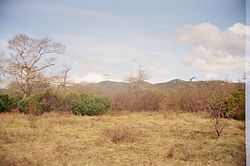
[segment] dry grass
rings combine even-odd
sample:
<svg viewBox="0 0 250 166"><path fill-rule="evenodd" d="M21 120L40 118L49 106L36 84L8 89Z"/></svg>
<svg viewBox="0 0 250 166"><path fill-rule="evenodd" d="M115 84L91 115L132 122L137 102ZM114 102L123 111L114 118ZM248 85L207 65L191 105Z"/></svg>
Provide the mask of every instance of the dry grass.
<svg viewBox="0 0 250 166"><path fill-rule="evenodd" d="M217 140L210 120L205 115L186 113L173 113L137 112L124 112L116 113L112 112L105 115L92 117L84 116L84 117L69 115L59 115L54 113L42 115L36 119L35 128L30 128L27 115L5 113L0 115L0 165L103 165L182 165L245 165L245 140L244 123L239 121L231 120L226 120L228 125L224 130L221 137Z"/></svg>
<svg viewBox="0 0 250 166"><path fill-rule="evenodd" d="M122 126L120 127L116 127L104 130L104 135L111 141L115 143L128 142L135 142L136 138L136 136L133 132L132 129L127 127Z"/></svg>

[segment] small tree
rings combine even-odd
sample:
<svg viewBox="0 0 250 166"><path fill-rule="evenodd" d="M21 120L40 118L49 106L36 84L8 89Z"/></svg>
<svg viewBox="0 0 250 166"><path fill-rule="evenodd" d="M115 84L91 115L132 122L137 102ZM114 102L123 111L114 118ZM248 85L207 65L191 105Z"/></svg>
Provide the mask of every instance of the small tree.
<svg viewBox="0 0 250 166"><path fill-rule="evenodd" d="M49 37L38 39L31 38L24 34L18 34L12 38L9 42L9 48L11 52L10 58L8 59L9 73L14 76L16 81L20 87L23 93L23 98L27 97L31 94L33 84L36 83L43 82L47 80L45 75L44 70L54 65L55 57L51 55L58 54L62 54L64 51L64 47L62 44L53 42Z"/></svg>
<svg viewBox="0 0 250 166"><path fill-rule="evenodd" d="M209 97L208 99L206 108L210 115L217 138L219 138L221 135L226 125L222 120L222 115L223 107L230 93L230 88L226 86L228 86L229 85L225 82L222 82L219 84L215 82L211 82L209 83L207 82L206 92L203 93L209 93Z"/></svg>
<svg viewBox="0 0 250 166"><path fill-rule="evenodd" d="M143 97L145 93L146 88L145 85L145 79L146 81L149 77L148 74L145 70L141 69L141 65L135 74L133 74L129 75L126 79L126 80L129 84L129 85L128 89L124 98L120 98L125 101L124 102L125 108L131 110L143 110L145 105L144 100L143 102ZM145 97L144 99L146 100Z"/></svg>
<svg viewBox="0 0 250 166"><path fill-rule="evenodd" d="M142 84L143 84L145 80L149 79L149 75L148 74L145 70L141 69L141 65L137 71L136 75L132 75L131 73L131 75L127 77L126 81L128 81L130 85L130 90L133 89L138 97L143 93Z"/></svg>
<svg viewBox="0 0 250 166"><path fill-rule="evenodd" d="M6 71L5 70L5 66L6 68L5 64L5 62L6 64L5 59L3 55L5 54L0 52L0 82L4 81L3 80L3 76L4 76Z"/></svg>
<svg viewBox="0 0 250 166"><path fill-rule="evenodd" d="M67 86L68 80L68 75L69 71L73 68L69 65L65 65L63 71L62 70L63 78L63 79L61 83L61 86L65 88Z"/></svg>

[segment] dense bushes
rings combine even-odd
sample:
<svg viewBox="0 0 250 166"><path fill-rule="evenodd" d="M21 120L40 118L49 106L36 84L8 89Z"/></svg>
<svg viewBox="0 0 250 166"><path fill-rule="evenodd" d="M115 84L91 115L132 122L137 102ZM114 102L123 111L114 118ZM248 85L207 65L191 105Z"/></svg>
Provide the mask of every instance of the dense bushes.
<svg viewBox="0 0 250 166"><path fill-rule="evenodd" d="M231 118L240 120L244 120L245 116L245 99L244 88L240 90L233 84L221 82L208 82L210 83L194 84L189 83L184 86L177 86L171 91L163 91L153 87L138 85L134 86L132 85L123 90L118 93L115 93L109 96L112 102L112 110L144 111L173 110L179 110L189 112L208 111L208 105L210 110L218 110L214 106L223 105L219 112L221 117ZM85 94L73 93L70 89L53 88L43 93L34 94L27 98L20 100L16 98L11 98L11 93L9 96L5 94L0 94L0 112L11 110L13 108L17 108L20 112L36 114L37 115L50 111L68 112L81 115L96 115L104 113L110 108L111 104L108 98L92 94Z"/></svg>
<svg viewBox="0 0 250 166"><path fill-rule="evenodd" d="M9 96L6 94L0 94L0 112L3 112L7 111L9 106L10 102Z"/></svg>
<svg viewBox="0 0 250 166"><path fill-rule="evenodd" d="M112 99L112 109L115 110L120 110L139 111L157 111L160 109L160 105L162 101L163 96L162 95L159 91L155 90L148 89L144 89L140 94L141 95L137 95L134 91L131 90L125 91L115 95Z"/></svg>
<svg viewBox="0 0 250 166"><path fill-rule="evenodd" d="M83 115L96 115L101 114L107 111L111 104L108 98L101 96L94 95L88 94L84 94L84 93L79 95L74 93L67 94L63 96L58 95L60 94L50 92L46 92L44 93L36 94L24 99L20 100L17 105L20 112L29 113L36 114L34 115L39 115L45 112L54 111L62 111L73 112L74 114Z"/></svg>
<svg viewBox="0 0 250 166"><path fill-rule="evenodd" d="M162 96L160 92L152 90L147 90L142 94L141 98L143 102L143 104L144 110L149 111L158 111L160 108L160 104L162 100Z"/></svg>
<svg viewBox="0 0 250 166"><path fill-rule="evenodd" d="M18 108L20 112L24 112L27 113L31 111L32 112L36 114L40 114L46 112L55 111L68 112L72 112L73 101L77 98L78 95L74 93L67 94L67 93L63 95L52 91L48 91L44 93L35 94L18 102Z"/></svg>
<svg viewBox="0 0 250 166"><path fill-rule="evenodd" d="M229 83L221 81L212 81L208 82L187 84L184 86L177 87L166 92L165 91L165 96L162 105L165 110L176 110L178 109L184 112L195 112L206 111L211 114L213 111L218 111L219 117L227 118L231 118L239 120L245 120L245 99L244 84L239 84Z"/></svg>
<svg viewBox="0 0 250 166"><path fill-rule="evenodd" d="M81 94L77 100L73 102L73 111L75 114L84 115L97 115L102 114L108 110L111 105L111 104L108 98L101 96L94 95L90 94Z"/></svg>
<svg viewBox="0 0 250 166"><path fill-rule="evenodd" d="M0 112L3 112L8 111L12 109L17 107L17 104L19 100L18 98L12 98L8 96L10 95L6 94L0 94Z"/></svg>
<svg viewBox="0 0 250 166"><path fill-rule="evenodd" d="M75 93L69 93L62 95L58 94L56 94L60 96L60 106L58 108L59 111L68 112L72 112L73 108L73 105L74 101L78 99L79 95Z"/></svg>
<svg viewBox="0 0 250 166"><path fill-rule="evenodd" d="M57 106L58 108L60 104L59 101L60 101L58 97L54 94L49 92L44 92L46 93L41 93L33 95L27 98L20 100L17 105L20 112L36 114L38 115L49 111L57 110Z"/></svg>
<svg viewBox="0 0 250 166"><path fill-rule="evenodd" d="M236 91L238 92L233 92L230 96L226 101L223 106L222 111L224 117L231 118L239 120L245 120L245 95L244 91Z"/></svg>

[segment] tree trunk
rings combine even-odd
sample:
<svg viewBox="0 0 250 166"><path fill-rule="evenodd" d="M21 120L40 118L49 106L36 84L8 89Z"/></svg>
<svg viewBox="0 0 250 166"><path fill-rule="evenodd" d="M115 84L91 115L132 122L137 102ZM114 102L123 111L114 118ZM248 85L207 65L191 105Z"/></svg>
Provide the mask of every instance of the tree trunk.
<svg viewBox="0 0 250 166"><path fill-rule="evenodd" d="M30 92L30 84L28 80L25 81L24 90L23 99L27 98L28 96L29 98Z"/></svg>

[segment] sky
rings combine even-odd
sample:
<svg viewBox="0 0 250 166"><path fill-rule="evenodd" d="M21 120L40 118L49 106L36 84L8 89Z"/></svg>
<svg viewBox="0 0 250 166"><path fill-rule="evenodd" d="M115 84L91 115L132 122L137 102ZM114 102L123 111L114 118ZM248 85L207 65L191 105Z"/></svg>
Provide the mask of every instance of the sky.
<svg viewBox="0 0 250 166"><path fill-rule="evenodd" d="M19 33L24 33L34 38L50 37L55 41L64 44L66 47L65 54L57 56L57 67L53 70L57 70L64 65L71 65L73 69L69 72L71 81L80 82L84 81L91 82L97 82L105 80L124 81L128 75L136 72L140 65L150 76L148 81L153 83L164 82L177 78L187 80L194 76L199 80L219 79L236 81L242 78L245 68L245 45L246 19L245 0L211 0L207 1L201 0L92 0L45 0L41 1L29 0L0 0L0 52L4 52L5 56L8 56L8 41L15 35Z"/></svg>

